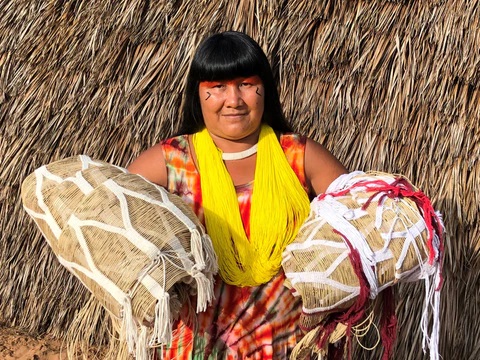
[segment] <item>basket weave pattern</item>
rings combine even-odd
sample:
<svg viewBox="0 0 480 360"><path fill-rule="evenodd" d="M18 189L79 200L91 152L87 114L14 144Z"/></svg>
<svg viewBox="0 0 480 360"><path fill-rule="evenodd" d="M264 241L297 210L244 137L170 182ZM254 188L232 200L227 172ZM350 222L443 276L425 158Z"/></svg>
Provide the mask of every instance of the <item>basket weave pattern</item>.
<svg viewBox="0 0 480 360"><path fill-rule="evenodd" d="M293 295L302 297L303 311L300 325L309 332L322 324L330 313L344 311L350 308L357 300L361 290L361 283L352 263L351 253L354 251L359 254L363 278L367 282L370 300L376 298L379 292L399 281L415 281L427 278L437 272L440 253L439 244L441 234L436 234L433 238L433 255L428 245L431 239L431 232L425 220L426 216L412 197L401 196L404 185L411 194L421 193L403 177L391 174L354 172L343 176L333 183L326 192L312 201L310 215L301 228L295 241L287 247L283 254L282 264L286 277L285 285L292 289Z"/></svg>
<svg viewBox="0 0 480 360"><path fill-rule="evenodd" d="M124 169L102 162L95 161L85 156L80 156L59 161L38 169L25 180L22 186L22 196L24 207L36 222L61 264L74 274L95 296L110 313L122 323L118 326L128 342L131 353L135 351L137 358L146 358L145 332L150 346L168 343L171 337L171 323L180 309L183 294L197 294L197 311L203 311L213 296L213 276L218 269L211 241L191 209L177 196L135 174L130 174Z"/></svg>

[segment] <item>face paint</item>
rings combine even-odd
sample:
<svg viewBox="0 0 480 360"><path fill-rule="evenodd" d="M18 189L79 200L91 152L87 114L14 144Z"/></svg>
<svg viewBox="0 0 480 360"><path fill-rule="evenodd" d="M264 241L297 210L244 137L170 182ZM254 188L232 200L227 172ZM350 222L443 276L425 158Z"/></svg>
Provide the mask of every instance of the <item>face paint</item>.
<svg viewBox="0 0 480 360"><path fill-rule="evenodd" d="M260 77L256 76L249 77L241 77L229 80L205 81L199 83L199 98L204 122L212 137L234 140L242 139L257 132L260 126L262 120L264 109L264 101L263 96L265 91Z"/></svg>
<svg viewBox="0 0 480 360"><path fill-rule="evenodd" d="M263 84L259 76L252 76L248 77L241 77L229 80L209 81L203 81L199 83L199 87L200 95L204 94L203 98L206 100L213 96L219 100L229 95L228 92L229 89L233 89L238 92L240 96L248 95L249 91L254 91L258 96L262 96L261 92L263 88Z"/></svg>

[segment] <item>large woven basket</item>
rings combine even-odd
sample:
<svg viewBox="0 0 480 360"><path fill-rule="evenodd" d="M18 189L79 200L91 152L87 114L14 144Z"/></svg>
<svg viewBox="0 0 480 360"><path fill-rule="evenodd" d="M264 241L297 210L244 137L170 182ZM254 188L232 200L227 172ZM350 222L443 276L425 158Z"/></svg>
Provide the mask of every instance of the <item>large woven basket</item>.
<svg viewBox="0 0 480 360"><path fill-rule="evenodd" d="M177 196L135 174L130 174L124 169L83 156L77 156L59 161L40 168L26 178L22 185L22 198L24 207L35 221L61 263L79 279L114 317L120 320L120 330L128 343L130 351L140 358L147 358L147 345L154 346L168 343L171 338L171 323L180 309L181 294L197 295L197 311L203 311L213 296L213 276L217 270L217 262L210 239L192 210Z"/></svg>
<svg viewBox="0 0 480 360"><path fill-rule="evenodd" d="M437 274L440 257L443 228L439 214L434 212L427 197L402 176L382 173L371 173L356 172L342 176L336 180L325 193L313 200L309 217L301 228L295 241L284 250L282 264L286 277L285 285L297 296L301 297L303 304L303 312L300 325L307 331L314 331L320 336L319 328L325 327L332 313L347 311L357 302L363 286L367 291L370 299L375 299L378 293L400 281L416 281ZM317 338L310 345L318 342Z"/></svg>

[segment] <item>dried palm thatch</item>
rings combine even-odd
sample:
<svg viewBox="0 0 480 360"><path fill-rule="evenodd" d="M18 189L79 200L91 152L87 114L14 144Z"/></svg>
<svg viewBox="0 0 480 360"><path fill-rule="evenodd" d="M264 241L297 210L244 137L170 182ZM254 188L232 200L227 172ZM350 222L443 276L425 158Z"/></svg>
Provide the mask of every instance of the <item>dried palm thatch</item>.
<svg viewBox="0 0 480 360"><path fill-rule="evenodd" d="M123 166L142 150L173 133L178 128L178 112L187 69L195 47L206 34L228 29L243 30L259 41L270 59L278 81L285 112L295 128L322 142L351 169L374 170L404 174L433 199L435 208L443 213L448 236L445 259L440 351L444 358L475 359L480 357L479 322L480 246L479 238L480 176L480 1L347 1L343 2L308 0L269 1L265 0L119 1L52 1L0 0L0 155L2 160L0 199L0 323L23 328L32 333L65 334L75 315L88 301L87 291L60 266L20 205L19 188L22 180L38 166L66 157L82 153ZM396 358L421 360L421 332L418 325L423 289L415 283L399 287L399 334L396 346ZM108 341L109 326L104 314L99 310L89 312L92 341L101 345ZM379 358L382 349L375 349L373 354L358 348L355 359ZM361 341L369 345L368 336Z"/></svg>

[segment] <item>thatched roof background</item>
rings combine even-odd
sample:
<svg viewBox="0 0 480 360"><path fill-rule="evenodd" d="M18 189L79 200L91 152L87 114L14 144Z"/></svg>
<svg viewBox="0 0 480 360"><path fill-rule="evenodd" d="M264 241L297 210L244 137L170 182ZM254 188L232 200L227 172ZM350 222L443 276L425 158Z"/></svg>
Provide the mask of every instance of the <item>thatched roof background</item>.
<svg viewBox="0 0 480 360"><path fill-rule="evenodd" d="M79 153L124 166L143 149L172 134L178 126L178 112L187 69L195 47L207 34L228 29L245 31L260 43L270 59L279 84L284 111L296 129L321 141L352 170L378 170L403 173L432 198L436 208L442 212L448 232L445 261L442 313L441 352L445 359L476 359L480 357L479 283L480 263L479 213L480 195L480 1L353 1L291 0L89 1L5 1L0 1L0 207L0 324L19 327L35 334L47 332L61 337L89 297L83 287L62 268L21 206L19 188L22 180L38 166ZM421 284L401 287L402 300L398 307L400 317L396 359L421 359L420 311L423 294ZM99 310L91 322L100 340L106 340L107 327ZM359 352L367 359L372 358L369 352Z"/></svg>

